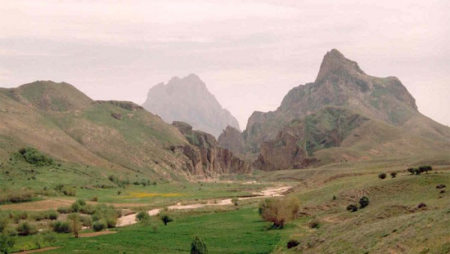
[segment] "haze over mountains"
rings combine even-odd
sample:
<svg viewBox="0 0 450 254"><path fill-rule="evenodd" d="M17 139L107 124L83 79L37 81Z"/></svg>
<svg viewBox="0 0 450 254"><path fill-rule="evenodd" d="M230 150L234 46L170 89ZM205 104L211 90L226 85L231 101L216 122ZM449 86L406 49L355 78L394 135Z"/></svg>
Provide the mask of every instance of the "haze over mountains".
<svg viewBox="0 0 450 254"><path fill-rule="evenodd" d="M147 98L143 105L145 109L159 116L168 123L175 121L182 121L190 124L195 129L206 132L218 137L227 126L231 126L239 130L239 124L235 117L227 110L222 107L214 96L208 90L204 82L196 74L191 74L183 78L173 77L167 84L161 83L153 87L149 90Z"/></svg>
<svg viewBox="0 0 450 254"><path fill-rule="evenodd" d="M253 168L267 170L314 167L333 163L375 160L382 158L403 161L407 164L419 162L426 159L437 162L450 161L450 129L422 115L418 110L414 99L396 77L378 78L365 74L356 62L347 59L338 51L334 49L325 55L315 82L293 88L285 97L279 108L272 112L254 112L250 118L246 129L241 133L236 120L229 112L223 109L198 76L193 74L181 79L174 77L167 85L159 84L150 90L149 97L144 105L163 119L130 102L116 101L94 101L71 85L49 81L39 81L10 89L0 89L0 157L6 159L20 148L28 146L34 147L59 160L127 172L131 171L161 179L183 179L195 176L207 177L233 173L249 173ZM213 136L224 130L217 141Z"/></svg>

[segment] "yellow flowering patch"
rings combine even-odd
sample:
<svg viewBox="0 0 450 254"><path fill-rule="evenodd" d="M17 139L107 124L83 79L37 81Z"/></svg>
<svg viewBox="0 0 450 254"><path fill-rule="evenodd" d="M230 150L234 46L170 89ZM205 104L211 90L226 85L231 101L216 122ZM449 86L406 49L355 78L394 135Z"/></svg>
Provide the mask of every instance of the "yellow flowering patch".
<svg viewBox="0 0 450 254"><path fill-rule="evenodd" d="M148 193L136 192L132 192L125 198L150 198L158 196L165 197L174 197L181 196L184 194L178 193Z"/></svg>

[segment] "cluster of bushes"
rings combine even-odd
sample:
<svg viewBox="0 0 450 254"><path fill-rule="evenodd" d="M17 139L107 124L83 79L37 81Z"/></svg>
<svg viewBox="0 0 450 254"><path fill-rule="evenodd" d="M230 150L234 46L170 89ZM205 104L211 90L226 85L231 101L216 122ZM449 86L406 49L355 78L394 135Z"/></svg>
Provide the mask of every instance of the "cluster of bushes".
<svg viewBox="0 0 450 254"><path fill-rule="evenodd" d="M361 209L367 207L369 204L369 198L366 196L362 196L364 197L360 198L359 203ZM358 209L357 205L353 204L349 204L346 209L351 212L356 212Z"/></svg>
<svg viewBox="0 0 450 254"><path fill-rule="evenodd" d="M16 203L27 202L32 201L32 200L35 196L35 194L31 191L17 191L17 190L13 192L7 192L2 191L0 194L0 204L11 203Z"/></svg>
<svg viewBox="0 0 450 254"><path fill-rule="evenodd" d="M426 173L427 173L432 170L432 166L421 166L417 168L408 168L407 171L412 175L419 175L425 172Z"/></svg>
<svg viewBox="0 0 450 254"><path fill-rule="evenodd" d="M386 178L387 176L387 174L385 173L380 173L379 175L378 173L378 178L382 179L382 180ZM390 174L392 178L396 178L396 177L398 173L396 172L391 172Z"/></svg>
<svg viewBox="0 0 450 254"><path fill-rule="evenodd" d="M72 186L68 186L63 184L58 184L54 189L55 191L60 192L67 196L76 196L76 187Z"/></svg>
<svg viewBox="0 0 450 254"><path fill-rule="evenodd" d="M19 155L27 162L34 165L39 166L45 166L52 165L54 161L53 160L53 159L43 154L38 150L34 148L29 147L27 148L23 148L19 150Z"/></svg>
<svg viewBox="0 0 450 254"><path fill-rule="evenodd" d="M273 223L272 228L283 228L285 223L297 218L299 214L300 210L300 204L298 199L294 197L285 197L278 199L267 199L262 202L259 207L259 213L264 220Z"/></svg>
<svg viewBox="0 0 450 254"><path fill-rule="evenodd" d="M120 179L114 175L110 175L108 178L111 182L117 185L118 187L123 188L130 185L131 183L129 179L123 180ZM132 182L132 184L137 185L141 185L144 187L150 185L157 185L157 183L156 182L152 182L149 180L142 179L141 181L136 181Z"/></svg>

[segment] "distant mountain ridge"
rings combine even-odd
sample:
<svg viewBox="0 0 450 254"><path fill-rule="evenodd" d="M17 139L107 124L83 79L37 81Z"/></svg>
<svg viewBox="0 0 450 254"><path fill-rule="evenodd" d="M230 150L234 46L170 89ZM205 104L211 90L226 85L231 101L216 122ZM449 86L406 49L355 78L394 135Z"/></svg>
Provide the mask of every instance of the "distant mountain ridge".
<svg viewBox="0 0 450 254"><path fill-rule="evenodd" d="M412 156L424 156L432 151L443 154L445 159L450 159L450 129L422 115L418 110L414 99L397 77L380 78L367 75L356 62L348 59L334 48L324 56L316 81L290 89L277 110L270 112L254 112L249 119L247 127L241 135L244 142L239 152L233 144L240 143L235 134L228 129L217 139L222 146L253 159L255 167L267 170L274 170L290 168L302 168L310 166L346 161L365 160L389 156L405 157ZM225 137L233 137L234 140L229 140Z"/></svg>
<svg viewBox="0 0 450 254"><path fill-rule="evenodd" d="M212 134L217 138L220 134L228 125L233 127L239 130L239 124L235 117L227 110L222 107L213 94L209 92L204 82L196 74L191 74L183 78L173 77L167 84L161 83L151 88L148 93L147 98L142 106L149 111L159 116L168 123L175 121L180 121L188 123L195 129L203 131Z"/></svg>

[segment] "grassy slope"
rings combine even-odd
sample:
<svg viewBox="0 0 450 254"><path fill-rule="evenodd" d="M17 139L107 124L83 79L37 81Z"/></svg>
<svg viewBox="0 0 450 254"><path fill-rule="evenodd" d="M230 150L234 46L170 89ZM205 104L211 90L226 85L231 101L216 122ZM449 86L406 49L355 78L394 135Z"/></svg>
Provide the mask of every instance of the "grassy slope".
<svg viewBox="0 0 450 254"><path fill-rule="evenodd" d="M450 193L439 194L440 190L436 189L436 184L445 184L450 187L450 174L448 166L439 168L437 173L432 173L419 176L413 176L405 173L404 167L391 167L370 166L365 170L361 167L339 169L326 168L316 171L312 170L282 171L263 176L267 179L296 179L301 182L296 188L293 194L299 198L303 205L303 211L307 214L302 221L294 222L296 228L290 230L290 239L297 239L301 244L296 251L308 253L417 253L429 249L429 253L446 253L450 250L448 230L450 226ZM357 204L360 197L369 196L370 202L369 206L354 213L346 212L346 206L350 204ZM381 180L376 176L381 172L388 172L402 170L394 180L389 176L386 180ZM307 226L311 220L317 220L320 224L320 229L311 229ZM286 249L283 243L276 252L296 252ZM427 209L417 209L417 205L422 202L426 203ZM333 195L338 198L332 201Z"/></svg>
<svg viewBox="0 0 450 254"><path fill-rule="evenodd" d="M29 146L35 147L58 160L110 170L122 173L144 174L151 178L181 180L185 174L181 169L185 159L168 150L168 146L187 144L185 138L173 127L165 123L158 117L142 109L133 110L127 109L125 103L94 102L71 85L63 83L59 84L51 82L37 82L32 84L28 84L15 89L0 89L0 156L0 161L7 161L12 153L22 147ZM119 120L112 117L112 113L121 114L123 119Z"/></svg>

